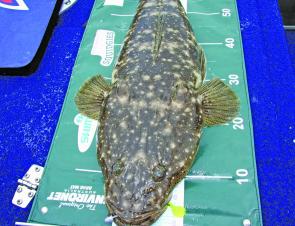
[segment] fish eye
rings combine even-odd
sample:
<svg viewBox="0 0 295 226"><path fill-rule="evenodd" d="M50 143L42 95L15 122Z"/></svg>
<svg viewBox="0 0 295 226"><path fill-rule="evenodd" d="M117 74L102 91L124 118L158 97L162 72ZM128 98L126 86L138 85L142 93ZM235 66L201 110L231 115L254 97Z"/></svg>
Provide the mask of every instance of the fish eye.
<svg viewBox="0 0 295 226"><path fill-rule="evenodd" d="M155 189L155 185L153 184L148 185L144 190L144 193L147 194L153 192Z"/></svg>
<svg viewBox="0 0 295 226"><path fill-rule="evenodd" d="M117 95L120 96L128 96L128 86L126 82L125 82L119 86L117 86Z"/></svg>
<svg viewBox="0 0 295 226"><path fill-rule="evenodd" d="M153 172L153 177L154 181L157 181L155 182L161 181L164 177L166 173L166 169L165 167L161 165L158 165L154 167Z"/></svg>
<svg viewBox="0 0 295 226"><path fill-rule="evenodd" d="M120 175L123 170L124 166L123 162L120 160L117 161L117 163L116 161L112 167L112 171L116 176Z"/></svg>

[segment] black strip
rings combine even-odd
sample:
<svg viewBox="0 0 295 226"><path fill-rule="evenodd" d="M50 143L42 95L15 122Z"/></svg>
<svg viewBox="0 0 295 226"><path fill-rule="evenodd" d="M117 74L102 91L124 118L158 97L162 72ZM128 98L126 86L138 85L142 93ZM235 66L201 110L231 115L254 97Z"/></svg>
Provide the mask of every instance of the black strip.
<svg viewBox="0 0 295 226"><path fill-rule="evenodd" d="M293 0L279 0L279 5L281 10L281 14L283 18L284 25L287 26L295 26L295 1Z"/></svg>

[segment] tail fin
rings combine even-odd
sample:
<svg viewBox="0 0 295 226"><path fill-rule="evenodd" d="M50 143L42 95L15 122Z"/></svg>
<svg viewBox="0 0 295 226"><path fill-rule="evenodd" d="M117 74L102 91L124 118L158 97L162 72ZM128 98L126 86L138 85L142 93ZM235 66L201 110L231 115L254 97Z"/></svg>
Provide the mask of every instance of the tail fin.
<svg viewBox="0 0 295 226"><path fill-rule="evenodd" d="M110 85L106 82L102 76L95 76L86 81L80 89L75 98L75 102L79 112L84 115L92 119L97 120L99 119L99 115L103 106L102 105L104 100L106 96L110 91Z"/></svg>
<svg viewBox="0 0 295 226"><path fill-rule="evenodd" d="M239 102L238 98L229 86L228 86L219 79L214 79L205 83L197 90L198 94L201 96L203 113L204 119L204 126L206 127L225 123L231 120L238 114L239 110Z"/></svg>

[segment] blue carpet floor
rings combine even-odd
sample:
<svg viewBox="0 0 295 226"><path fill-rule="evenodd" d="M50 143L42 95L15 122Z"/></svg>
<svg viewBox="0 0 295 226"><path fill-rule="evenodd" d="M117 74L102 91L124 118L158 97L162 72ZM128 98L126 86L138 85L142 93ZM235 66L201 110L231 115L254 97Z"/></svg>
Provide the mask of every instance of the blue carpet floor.
<svg viewBox="0 0 295 226"><path fill-rule="evenodd" d="M295 33L287 33L289 44L289 51L278 7L276 0L250 0L246 1L238 1L248 81L249 92L253 119L255 144L264 226L295 226L295 132L295 78L293 68L295 64ZM0 77L0 187L1 191L0 200L0 226L11 226L16 221L25 221L31 208L23 209L17 208L10 203L17 186L17 179L22 177L31 164L36 164L44 165L59 116L75 59L86 22L92 7L93 0L89 1L80 1L70 10L64 14L55 30L40 66L34 74L28 77Z"/></svg>
<svg viewBox="0 0 295 226"><path fill-rule="evenodd" d="M288 44L289 54L290 52L290 58L292 62L294 70L295 68L295 31L286 31L286 36Z"/></svg>

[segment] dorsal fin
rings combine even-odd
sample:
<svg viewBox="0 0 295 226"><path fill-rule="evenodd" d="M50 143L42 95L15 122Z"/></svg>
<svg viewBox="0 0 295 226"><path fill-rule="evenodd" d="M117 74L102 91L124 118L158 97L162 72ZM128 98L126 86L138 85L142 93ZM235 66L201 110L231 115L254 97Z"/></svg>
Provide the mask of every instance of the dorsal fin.
<svg viewBox="0 0 295 226"><path fill-rule="evenodd" d="M79 112L84 115L92 119L97 120L99 119L99 115L101 111L103 106L103 102L105 98L109 93L111 89L111 87L105 80L102 76L94 76L85 82L80 89L77 94L75 98L75 102Z"/></svg>
<svg viewBox="0 0 295 226"><path fill-rule="evenodd" d="M204 126L211 126L225 123L231 120L238 114L239 108L239 101L237 97L230 87L228 86L219 79L214 79L210 81L203 84L197 91L201 98L202 107L203 113L203 120Z"/></svg>
<svg viewBox="0 0 295 226"><path fill-rule="evenodd" d="M156 28L154 40L153 47L153 60L154 62L157 60L162 42L162 40L164 36L164 29L165 15L162 14L163 2L164 1L160 0L158 3L158 12L156 24Z"/></svg>
<svg viewBox="0 0 295 226"><path fill-rule="evenodd" d="M153 48L153 54L154 60L156 60L159 54L159 52L162 41L164 35L163 31L164 19L164 15L159 15L158 17L156 33L155 34L155 38Z"/></svg>

